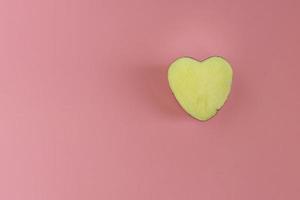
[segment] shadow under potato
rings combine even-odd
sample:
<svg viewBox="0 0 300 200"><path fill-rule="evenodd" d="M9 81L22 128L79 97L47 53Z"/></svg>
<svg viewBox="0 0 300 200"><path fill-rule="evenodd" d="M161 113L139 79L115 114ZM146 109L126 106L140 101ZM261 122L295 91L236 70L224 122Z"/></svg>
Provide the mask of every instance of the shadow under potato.
<svg viewBox="0 0 300 200"><path fill-rule="evenodd" d="M144 101L147 105L156 110L154 111L159 113L167 115L170 117L175 117L177 118L184 117L184 111L180 107L171 91L168 84L167 73L168 67L156 66L149 67L141 66L135 68L134 72L132 72L134 76L132 81L140 98L140 101Z"/></svg>

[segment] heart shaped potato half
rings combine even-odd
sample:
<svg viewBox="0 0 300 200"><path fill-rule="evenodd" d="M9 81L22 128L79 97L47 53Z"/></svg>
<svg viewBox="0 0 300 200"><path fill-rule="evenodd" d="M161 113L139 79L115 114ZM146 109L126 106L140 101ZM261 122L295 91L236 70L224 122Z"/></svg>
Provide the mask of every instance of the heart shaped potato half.
<svg viewBox="0 0 300 200"><path fill-rule="evenodd" d="M170 66L168 70L168 79L170 87L176 99L184 110L193 117L201 121L205 121L213 117L224 104L228 97L231 89L233 74L232 68L228 61L221 57L217 56L213 56L201 61L199 61L190 57L181 57L175 60Z"/></svg>

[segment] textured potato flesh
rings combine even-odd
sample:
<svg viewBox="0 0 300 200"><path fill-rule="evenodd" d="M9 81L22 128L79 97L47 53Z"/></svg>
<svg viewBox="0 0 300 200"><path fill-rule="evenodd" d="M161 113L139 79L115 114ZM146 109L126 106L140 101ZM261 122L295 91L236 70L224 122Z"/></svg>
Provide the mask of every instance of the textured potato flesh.
<svg viewBox="0 0 300 200"><path fill-rule="evenodd" d="M211 57L201 62L187 57L182 57L173 62L169 68L168 73L168 78L170 86L176 98L185 111L194 117L200 120L207 120L216 114L216 113L224 104L230 92L232 80L232 70L230 64L224 59L220 57Z"/></svg>

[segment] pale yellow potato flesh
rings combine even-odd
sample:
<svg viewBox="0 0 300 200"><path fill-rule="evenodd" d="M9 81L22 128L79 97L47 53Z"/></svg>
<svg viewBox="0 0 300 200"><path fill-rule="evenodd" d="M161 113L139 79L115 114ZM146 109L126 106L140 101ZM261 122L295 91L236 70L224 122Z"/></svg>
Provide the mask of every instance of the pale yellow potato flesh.
<svg viewBox="0 0 300 200"><path fill-rule="evenodd" d="M207 60L199 61L189 57L180 57L170 65L168 72L168 79L170 87L177 100L186 112L196 119L204 121L209 119L214 116L217 112L224 104L230 92L231 88L233 74L231 66L223 57L209 57Z"/></svg>

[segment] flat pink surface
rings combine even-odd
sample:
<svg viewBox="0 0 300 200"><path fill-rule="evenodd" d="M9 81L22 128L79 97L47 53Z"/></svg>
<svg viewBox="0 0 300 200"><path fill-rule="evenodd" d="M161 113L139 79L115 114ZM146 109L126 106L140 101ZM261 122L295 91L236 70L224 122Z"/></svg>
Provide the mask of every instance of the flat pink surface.
<svg viewBox="0 0 300 200"><path fill-rule="evenodd" d="M229 0L178 0L174 1L158 0L0 0L0 200L7 200L300 200L300 194L300 116L300 64L299 60L300 46L300 0L257 0L253 1ZM216 117L204 124L191 118L179 107L168 87L166 74L168 66L175 58L184 55L202 59L212 55L222 55L232 63L234 70L234 79L231 97Z"/></svg>

